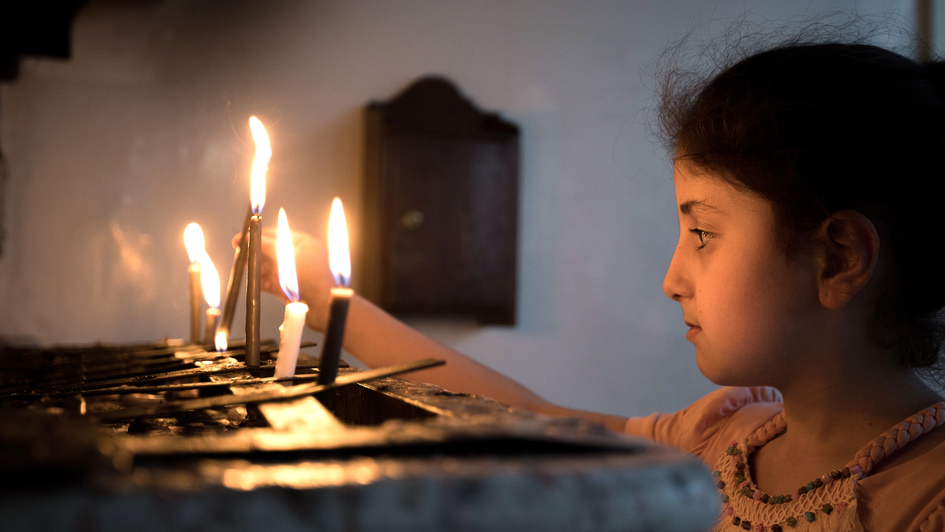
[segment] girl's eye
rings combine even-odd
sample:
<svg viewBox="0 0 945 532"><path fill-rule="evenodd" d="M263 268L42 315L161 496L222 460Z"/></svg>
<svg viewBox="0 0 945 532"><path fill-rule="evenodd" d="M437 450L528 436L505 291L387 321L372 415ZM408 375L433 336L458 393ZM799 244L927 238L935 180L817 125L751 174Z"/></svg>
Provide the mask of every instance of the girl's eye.
<svg viewBox="0 0 945 532"><path fill-rule="evenodd" d="M713 237L712 233L698 228L694 228L689 231L694 234L698 237L700 244L697 249L703 249L709 241Z"/></svg>

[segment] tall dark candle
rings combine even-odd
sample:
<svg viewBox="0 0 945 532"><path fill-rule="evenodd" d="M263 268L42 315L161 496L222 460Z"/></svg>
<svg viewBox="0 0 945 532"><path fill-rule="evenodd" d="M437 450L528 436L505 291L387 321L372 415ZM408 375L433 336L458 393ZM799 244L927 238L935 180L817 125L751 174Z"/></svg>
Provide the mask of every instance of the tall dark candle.
<svg viewBox="0 0 945 532"><path fill-rule="evenodd" d="M343 341L346 319L349 305L354 293L348 286L350 282L351 267L345 219L342 204L339 198L333 199L329 223L328 245L329 251L329 266L337 286L330 289L328 322L326 326L320 360L319 384L333 384L337 375L339 359ZM333 395L327 393L318 394L317 398L328 408L333 408Z"/></svg>
<svg viewBox="0 0 945 532"><path fill-rule="evenodd" d="M267 132L256 116L250 118L249 124L257 149L251 174L250 201L252 214L250 218L247 239L248 250L247 273L245 364L250 367L258 367L260 363L259 345L260 341L260 314L261 248L261 215L265 201L265 176L271 155L271 149Z"/></svg>
<svg viewBox="0 0 945 532"><path fill-rule="evenodd" d="M334 382L337 376L348 310L354 291L348 288L336 287L331 289L329 301L329 314L320 356L318 384L330 384ZM334 391L327 391L315 396L329 409L334 409Z"/></svg>
<svg viewBox="0 0 945 532"><path fill-rule="evenodd" d="M253 215L250 220L248 235L248 265L246 307L246 325L245 362L247 366L256 367L260 366L260 300L261 292L260 288L261 280L261 215Z"/></svg>
<svg viewBox="0 0 945 532"><path fill-rule="evenodd" d="M354 294L353 290L348 288L334 287L330 292L328 321L323 342L320 358L320 371L318 384L328 384L333 383L337 375L341 349L342 349L346 319L350 302Z"/></svg>

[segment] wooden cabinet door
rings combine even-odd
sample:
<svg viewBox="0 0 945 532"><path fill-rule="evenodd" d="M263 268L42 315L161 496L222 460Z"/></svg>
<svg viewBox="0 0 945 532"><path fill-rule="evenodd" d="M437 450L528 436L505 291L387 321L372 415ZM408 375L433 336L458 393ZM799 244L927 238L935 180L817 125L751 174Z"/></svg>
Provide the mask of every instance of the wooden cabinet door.
<svg viewBox="0 0 945 532"><path fill-rule="evenodd" d="M441 78L421 78L391 101L370 103L367 110L367 124L364 238L365 242L363 294L396 316L473 317L484 323L512 325L515 319L519 144L517 127L496 114L479 112L450 82Z"/></svg>

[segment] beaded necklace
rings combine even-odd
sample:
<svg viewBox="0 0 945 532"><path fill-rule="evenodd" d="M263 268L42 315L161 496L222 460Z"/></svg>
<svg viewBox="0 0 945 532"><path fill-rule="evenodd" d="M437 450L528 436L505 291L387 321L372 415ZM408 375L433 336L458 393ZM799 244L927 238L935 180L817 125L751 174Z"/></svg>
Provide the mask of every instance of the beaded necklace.
<svg viewBox="0 0 945 532"><path fill-rule="evenodd" d="M716 530L739 529L760 532L780 532L800 526L808 528L816 523L819 529L856 529L856 483L872 471L873 467L882 460L933 429L945 423L945 402L939 402L921 411L893 427L864 446L844 468L831 471L809 482L790 494L770 495L763 492L752 483L746 457L754 450L785 431L786 425L783 412L755 431L742 442L732 442L719 459L713 472L724 508Z"/></svg>

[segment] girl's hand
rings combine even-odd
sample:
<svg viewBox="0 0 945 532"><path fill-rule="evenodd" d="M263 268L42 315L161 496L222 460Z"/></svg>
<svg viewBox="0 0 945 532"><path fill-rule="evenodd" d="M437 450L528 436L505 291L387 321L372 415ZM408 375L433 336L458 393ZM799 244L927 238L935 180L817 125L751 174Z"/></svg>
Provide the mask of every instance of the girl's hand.
<svg viewBox="0 0 945 532"><path fill-rule="evenodd" d="M323 330L327 321L327 306L330 288L334 285L334 280L329 268L327 248L322 241L307 233L292 231L292 236L301 302L305 302L309 307L306 324L314 329ZM277 228L267 227L262 230L261 255L261 290L276 296L286 304L289 300L280 287L277 257ZM238 233L233 240L234 247L238 245L240 236Z"/></svg>

